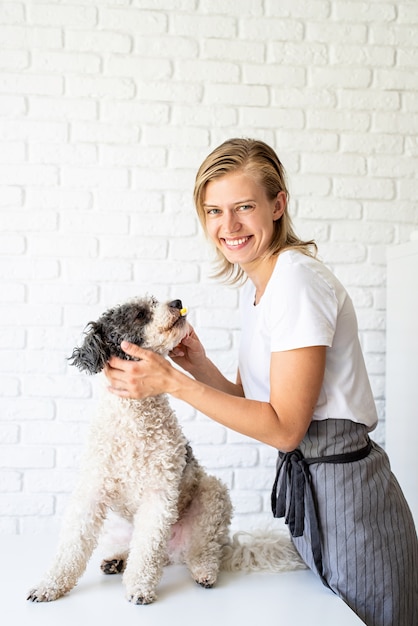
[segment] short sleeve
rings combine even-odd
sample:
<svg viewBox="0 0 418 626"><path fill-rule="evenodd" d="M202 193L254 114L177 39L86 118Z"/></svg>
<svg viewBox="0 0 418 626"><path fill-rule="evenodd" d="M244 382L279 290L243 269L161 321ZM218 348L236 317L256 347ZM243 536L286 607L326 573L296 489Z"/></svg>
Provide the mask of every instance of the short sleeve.
<svg viewBox="0 0 418 626"><path fill-rule="evenodd" d="M333 287L316 268L301 264L286 264L282 270L278 272L277 279L281 289L276 289L272 295L270 316L271 324L270 332L272 352L288 350L317 345L331 346L333 341L336 327L338 311L338 298Z"/></svg>

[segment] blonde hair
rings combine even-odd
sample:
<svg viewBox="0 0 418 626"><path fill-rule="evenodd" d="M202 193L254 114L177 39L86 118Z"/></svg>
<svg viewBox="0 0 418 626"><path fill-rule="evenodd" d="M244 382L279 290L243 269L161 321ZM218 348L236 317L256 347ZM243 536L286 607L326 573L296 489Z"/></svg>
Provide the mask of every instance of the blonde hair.
<svg viewBox="0 0 418 626"><path fill-rule="evenodd" d="M317 247L314 241L303 241L297 237L293 229L292 222L287 209L287 203L289 196L284 168L274 150L262 141L253 139L232 138L224 142L208 155L197 172L194 190L194 201L198 216L203 228L206 234L206 216L203 205L206 186L208 182L232 172L240 170L253 176L258 183L262 185L269 199L274 200L279 192L285 191L286 197L286 208L281 218L274 222L274 234L266 255L270 257L278 254L285 249L296 248L305 254L312 256L316 255ZM222 278L227 282L233 284L241 281L244 277L244 272L240 267L229 262L220 251L216 249L217 256L215 277Z"/></svg>

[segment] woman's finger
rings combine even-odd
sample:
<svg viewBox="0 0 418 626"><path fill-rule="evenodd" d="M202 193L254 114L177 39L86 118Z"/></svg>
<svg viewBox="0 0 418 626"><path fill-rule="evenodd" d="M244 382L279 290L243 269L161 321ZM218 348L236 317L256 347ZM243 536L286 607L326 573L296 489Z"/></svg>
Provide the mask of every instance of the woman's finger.
<svg viewBox="0 0 418 626"><path fill-rule="evenodd" d="M121 343L121 347L124 352L129 355L137 359L144 359L148 354L149 356L150 351L143 348L137 345L124 340Z"/></svg>

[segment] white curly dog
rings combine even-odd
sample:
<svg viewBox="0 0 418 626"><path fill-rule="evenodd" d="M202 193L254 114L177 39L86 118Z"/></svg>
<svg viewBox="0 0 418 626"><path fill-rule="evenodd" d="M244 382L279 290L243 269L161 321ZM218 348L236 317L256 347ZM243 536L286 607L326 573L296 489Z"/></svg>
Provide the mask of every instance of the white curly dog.
<svg viewBox="0 0 418 626"><path fill-rule="evenodd" d="M268 569L276 571L305 567L288 539L283 534L251 541L251 547L228 535L232 512L231 500L227 489L218 478L208 475L196 460L165 394L142 400L121 399L105 391L92 425L81 474L64 518L56 556L40 584L29 592L28 600L39 602L55 600L70 591L83 573L99 539L105 519L111 510L128 521L132 528L130 537L124 546L118 545L101 566L103 573L122 573L128 600L136 604L147 604L153 601L166 563L185 563L197 583L206 588L212 587L216 582L220 568L232 570ZM92 373L99 373L112 355L129 358L119 347L123 339L166 356L183 338L188 327L181 300L161 304L154 297L146 296L109 309L96 321L89 324L83 346L74 349L71 360L79 369Z"/></svg>

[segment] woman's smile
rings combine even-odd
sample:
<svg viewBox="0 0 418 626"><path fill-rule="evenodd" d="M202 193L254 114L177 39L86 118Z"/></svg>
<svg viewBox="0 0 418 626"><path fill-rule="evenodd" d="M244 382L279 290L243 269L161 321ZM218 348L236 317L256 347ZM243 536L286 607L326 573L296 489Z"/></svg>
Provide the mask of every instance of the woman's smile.
<svg viewBox="0 0 418 626"><path fill-rule="evenodd" d="M226 246L230 248L236 248L240 247L240 248L244 245L249 241L251 237L249 236L245 236L247 237L242 237L233 239L225 237L223 240L224 241Z"/></svg>
<svg viewBox="0 0 418 626"><path fill-rule="evenodd" d="M275 229L274 222L280 218L284 209L283 204L276 197L272 200L268 198L265 190L251 174L239 170L209 181L206 186L204 196L205 224L208 236L229 261L248 271L266 254L272 241Z"/></svg>

